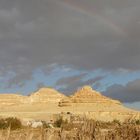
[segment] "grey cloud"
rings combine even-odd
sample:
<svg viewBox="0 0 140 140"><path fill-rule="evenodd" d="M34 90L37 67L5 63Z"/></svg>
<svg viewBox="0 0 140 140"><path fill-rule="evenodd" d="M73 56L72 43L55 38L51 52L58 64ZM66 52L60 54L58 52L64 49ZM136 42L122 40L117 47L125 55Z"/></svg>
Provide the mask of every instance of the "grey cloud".
<svg viewBox="0 0 140 140"><path fill-rule="evenodd" d="M5 88L11 88L16 85L16 86L20 87L24 87L27 81L32 80L33 80L32 71L29 66L27 68L24 64L24 66L20 65L17 67L19 68L14 71L15 72L13 77L11 77L8 81L7 86L6 84Z"/></svg>
<svg viewBox="0 0 140 140"><path fill-rule="evenodd" d="M58 86L60 91L61 91L66 94L69 94L74 92L79 88L85 85L88 85L93 86L94 83L96 86L96 82L97 83L104 78L104 76L100 76L93 78L87 79L89 80L84 80L84 78L85 78L87 74L85 73L83 73L75 76L67 77L60 79L57 81L55 86Z"/></svg>
<svg viewBox="0 0 140 140"><path fill-rule="evenodd" d="M115 99L117 99L125 103L129 103L136 102L140 100L140 81L139 79L131 82L130 82L125 86L120 85L116 84L108 88L104 93L104 95L106 95Z"/></svg>
<svg viewBox="0 0 140 140"><path fill-rule="evenodd" d="M69 4L62 0L40 0L42 1L34 0L11 0L1 0L0 5L0 66L5 68L5 71L14 71L17 75L14 79L19 79L23 77L31 77L32 71L37 68L55 63L59 65L69 65L76 69L81 69L92 70L100 68L104 70L115 70L119 69L138 70L140 69L139 61L140 57L140 40L139 42L140 30L139 26L140 22L140 1L136 0L130 1L132 0L117 0L119 1L111 0L102 0L86 1L82 0L72 1L68 1ZM80 5L82 9L78 8L77 7L75 2ZM95 11L91 10L95 8ZM20 67L22 67L22 72Z"/></svg>
<svg viewBox="0 0 140 140"><path fill-rule="evenodd" d="M74 83L79 83L77 82L82 81L80 80L86 76L86 73L82 73L82 74L70 77L67 77L60 79L56 82L56 86L66 85L70 85Z"/></svg>
<svg viewBox="0 0 140 140"><path fill-rule="evenodd" d="M38 88L36 89L39 89L47 86L42 82L39 82L36 87Z"/></svg>

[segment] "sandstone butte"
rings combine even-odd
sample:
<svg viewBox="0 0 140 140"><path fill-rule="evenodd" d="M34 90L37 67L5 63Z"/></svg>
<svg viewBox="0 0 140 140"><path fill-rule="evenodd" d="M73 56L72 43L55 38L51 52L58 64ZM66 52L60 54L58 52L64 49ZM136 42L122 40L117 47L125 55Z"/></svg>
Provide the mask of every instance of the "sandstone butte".
<svg viewBox="0 0 140 140"><path fill-rule="evenodd" d="M89 119L93 119L97 120L106 121L118 120L123 121L127 120L140 119L140 112L135 110L134 110L124 107L120 101L111 99L111 98L103 96L102 94L94 90L89 86L84 86L76 91L73 95L69 96L66 96L51 88L42 88L35 92L36 93L32 93L28 96L24 96L19 94L0 94L0 116L3 117L11 117L11 116L20 118L26 120L34 119L41 120L45 120L47 121L51 119L55 119L55 117L59 114L65 114L69 113L77 116L83 116Z"/></svg>

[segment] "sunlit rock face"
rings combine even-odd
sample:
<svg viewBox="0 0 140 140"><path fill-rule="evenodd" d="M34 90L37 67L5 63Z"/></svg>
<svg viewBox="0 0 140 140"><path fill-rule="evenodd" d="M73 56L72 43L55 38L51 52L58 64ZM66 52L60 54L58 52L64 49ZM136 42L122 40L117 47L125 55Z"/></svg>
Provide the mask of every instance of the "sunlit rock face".
<svg viewBox="0 0 140 140"><path fill-rule="evenodd" d="M94 90L89 86L84 86L76 91L72 96L64 98L59 102L59 106L63 108L72 108L73 112L77 114L83 114L89 119L91 119L103 121L112 121L116 119L122 121L129 120L135 118L140 118L140 113L137 112L133 110L127 108L122 105L118 100L114 100L110 98L104 96L100 93Z"/></svg>
<svg viewBox="0 0 140 140"><path fill-rule="evenodd" d="M24 118L29 119L27 118L34 119L39 119L52 120L54 115L64 114L63 115L63 117L70 117L67 113L80 117L83 116L89 119L99 120L104 121L111 121L116 119L121 121L137 119L140 119L140 112L124 107L120 102L104 96L100 93L94 90L89 86L84 86L76 91L73 95L69 96L66 96L62 94L54 89L50 88L42 88L28 96L24 96L19 94L0 94L0 115L20 117L22 119Z"/></svg>
<svg viewBox="0 0 140 140"><path fill-rule="evenodd" d="M0 105L12 105L25 104L40 103L38 104L47 103L57 103L65 97L66 96L62 94L55 90L51 88L42 88L37 91L38 92L33 93L29 96L23 96L19 94L0 94Z"/></svg>
<svg viewBox="0 0 140 140"><path fill-rule="evenodd" d="M73 97L72 95L72 100L77 102L88 103L97 103L95 102L104 103L115 103L120 104L120 102L116 100L113 100L104 96L100 93L94 90L89 86L84 86L84 87L78 90L74 95Z"/></svg>
<svg viewBox="0 0 140 140"><path fill-rule="evenodd" d="M100 93L94 90L89 86L85 86L83 87L73 94L75 95L73 95L68 98L63 99L60 103L61 106L68 104L71 105L69 104L76 103L84 103L89 104L94 103L94 104L96 103L101 104L99 103L104 104L102 103L109 104L122 104L119 101L110 99L110 98L104 96Z"/></svg>
<svg viewBox="0 0 140 140"><path fill-rule="evenodd" d="M40 89L36 92L31 94L29 98L30 98L30 102L33 103L51 103L49 102L53 103L57 103L66 96L64 96L64 95L55 90L51 88L42 88Z"/></svg>
<svg viewBox="0 0 140 140"><path fill-rule="evenodd" d="M29 102L29 100L27 96L23 96L19 94L0 94L0 105L6 105L4 106L9 105L15 105L27 103Z"/></svg>

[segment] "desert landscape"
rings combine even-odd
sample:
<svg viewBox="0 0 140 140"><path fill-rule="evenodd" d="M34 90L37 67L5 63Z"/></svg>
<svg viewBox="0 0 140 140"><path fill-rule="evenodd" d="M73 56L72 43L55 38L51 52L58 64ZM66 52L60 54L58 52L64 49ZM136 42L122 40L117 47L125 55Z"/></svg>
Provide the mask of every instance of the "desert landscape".
<svg viewBox="0 0 140 140"><path fill-rule="evenodd" d="M65 118L69 119L71 114L77 116L85 117L89 119L94 119L100 121L112 121L116 119L120 121L131 120L136 119L140 119L140 112L135 110L130 109L125 107L119 101L111 99L111 98L103 96L102 94L94 90L89 86L84 86L76 91L73 95L69 96L67 96L51 88L42 88L37 91L34 93L32 93L28 96L24 96L16 94L0 94L0 116L9 117L17 117L24 120L33 120L31 119L48 121L57 119L57 117L62 116L67 117Z"/></svg>
<svg viewBox="0 0 140 140"><path fill-rule="evenodd" d="M0 0L0 140L140 140L140 0Z"/></svg>
<svg viewBox="0 0 140 140"><path fill-rule="evenodd" d="M140 112L135 110L124 107L120 101L111 99L111 98L103 96L102 94L94 90L89 86L84 86L76 91L75 93L70 96L67 96L59 92L54 89L45 87L40 89L34 93L32 93L28 96L24 96L16 94L0 94L0 118L1 116L0 126L2 130L0 131L2 140L11 140L18 139L25 140L23 139L32 140L92 140L96 139L97 140L122 140L126 138L126 137L131 140L133 138L137 140L140 139ZM9 122L9 124L5 124L4 122ZM14 129L11 128L15 124Z"/></svg>

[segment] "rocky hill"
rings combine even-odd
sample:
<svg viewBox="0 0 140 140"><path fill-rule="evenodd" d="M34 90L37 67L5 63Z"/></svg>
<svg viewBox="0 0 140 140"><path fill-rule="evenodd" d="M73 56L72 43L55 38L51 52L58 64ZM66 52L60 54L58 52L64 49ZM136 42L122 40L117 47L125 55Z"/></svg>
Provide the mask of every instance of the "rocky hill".
<svg viewBox="0 0 140 140"><path fill-rule="evenodd" d="M69 97L64 98L59 102L59 106L63 108L64 107L68 109L69 108L73 108L73 112L76 114L81 114L83 113L88 119L92 119L104 121L109 121L117 119L121 121L123 121L127 119L139 119L140 117L140 113L138 112L125 107L123 105L120 101L111 99L111 98L103 96L102 94L94 90L89 86L85 86L80 89L77 90L74 94Z"/></svg>
<svg viewBox="0 0 140 140"><path fill-rule="evenodd" d="M8 106L21 104L28 103L29 100L27 96L23 96L19 94L0 94L0 105L3 106L1 105Z"/></svg>
<svg viewBox="0 0 140 140"><path fill-rule="evenodd" d="M65 97L66 96L62 94L55 90L51 88L42 88L37 91L33 93L32 93L28 96L24 96L20 94L9 94L11 93L7 94L0 94L0 105L8 106L9 105L27 104L38 103L42 104L43 103L57 103Z"/></svg>
<svg viewBox="0 0 140 140"><path fill-rule="evenodd" d="M36 92L31 94L29 98L30 98L30 102L33 103L57 103L66 96L62 94L55 90L51 88L42 88L40 89Z"/></svg>
<svg viewBox="0 0 140 140"><path fill-rule="evenodd" d="M62 99L60 103L58 104L61 106L70 106L75 103L76 105L76 103L91 104L91 103L96 104L94 103L101 104L121 104L118 100L114 100L104 96L100 93L94 90L89 86L84 86L75 93L69 97Z"/></svg>
<svg viewBox="0 0 140 140"><path fill-rule="evenodd" d="M117 119L118 120L122 121L136 119L140 119L140 112L124 107L119 101L111 99L111 98L103 96L102 94L94 90L90 87L88 86L84 86L76 91L73 95L69 96L66 96L51 88L42 88L28 96L24 96L17 94L0 94L0 116L15 116L20 118L50 120L58 118L60 114L64 117L69 118L72 116L68 115L64 115L68 113L68 112L74 116L83 117L83 116L89 119L92 119L104 121L109 121Z"/></svg>

